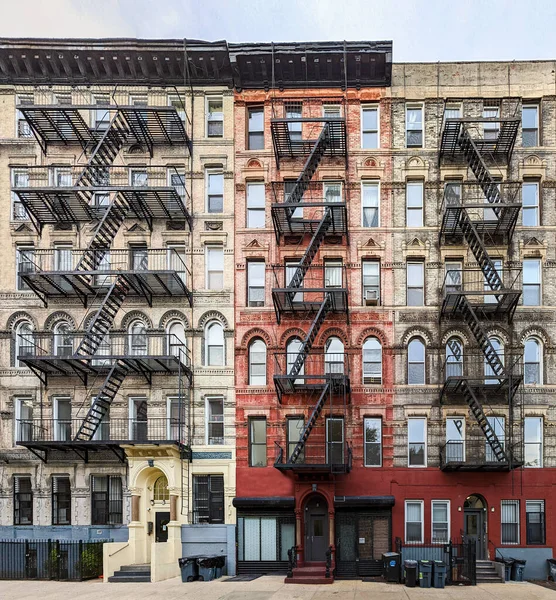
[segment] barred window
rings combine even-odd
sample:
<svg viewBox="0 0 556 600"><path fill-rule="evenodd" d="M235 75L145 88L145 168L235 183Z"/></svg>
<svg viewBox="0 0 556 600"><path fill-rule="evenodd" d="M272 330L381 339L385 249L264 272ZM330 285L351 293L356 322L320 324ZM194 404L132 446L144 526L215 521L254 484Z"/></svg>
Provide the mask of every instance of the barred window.
<svg viewBox="0 0 556 600"><path fill-rule="evenodd" d="M501 544L519 544L519 500L502 500L501 505Z"/></svg>
<svg viewBox="0 0 556 600"><path fill-rule="evenodd" d="M546 543L545 528L545 504L544 500L533 500L529 501L526 501L526 521L527 543L529 545L543 545Z"/></svg>
<svg viewBox="0 0 556 600"><path fill-rule="evenodd" d="M33 525L33 497L32 486L30 477L16 476L14 478L14 525Z"/></svg>
<svg viewBox="0 0 556 600"><path fill-rule="evenodd" d="M193 476L193 522L197 524L200 523L224 523L224 480L223 475L203 475L203 476Z"/></svg>
<svg viewBox="0 0 556 600"><path fill-rule="evenodd" d="M123 523L123 501L122 480L120 476L92 476L92 525L115 525Z"/></svg>

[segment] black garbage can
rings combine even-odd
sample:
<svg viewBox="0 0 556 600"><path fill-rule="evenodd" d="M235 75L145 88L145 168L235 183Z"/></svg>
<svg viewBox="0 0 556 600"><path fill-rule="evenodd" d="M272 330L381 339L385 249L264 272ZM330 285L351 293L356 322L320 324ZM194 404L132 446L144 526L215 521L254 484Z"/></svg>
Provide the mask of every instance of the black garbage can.
<svg viewBox="0 0 556 600"><path fill-rule="evenodd" d="M415 587L417 580L417 569L418 565L417 561L413 560L404 560L404 575L405 585L408 587Z"/></svg>
<svg viewBox="0 0 556 600"><path fill-rule="evenodd" d="M419 560L419 583L420 587L425 588L431 588L432 578L433 562L430 560Z"/></svg>
<svg viewBox="0 0 556 600"><path fill-rule="evenodd" d="M548 571L548 580L555 581L556 581L556 559L547 559Z"/></svg>
<svg viewBox="0 0 556 600"><path fill-rule="evenodd" d="M504 564L504 577L505 581L511 581L512 567L514 561L510 558L501 557L496 559L496 561L501 563Z"/></svg>
<svg viewBox="0 0 556 600"><path fill-rule="evenodd" d="M200 556L189 556L178 559L178 563L181 571L182 582L189 582L196 581L199 577L199 573L197 560Z"/></svg>
<svg viewBox="0 0 556 600"><path fill-rule="evenodd" d="M513 559L514 561L512 567L511 579L520 582L524 581L524 573L526 564L526 560L520 559Z"/></svg>
<svg viewBox="0 0 556 600"><path fill-rule="evenodd" d="M401 557L399 553L395 552L386 552L388 553L383 553L382 557L384 568L384 574L386 581L399 583L401 576Z"/></svg>
<svg viewBox="0 0 556 600"><path fill-rule="evenodd" d="M445 588L445 581L447 570L447 566L444 561L434 560L433 587L438 588Z"/></svg>

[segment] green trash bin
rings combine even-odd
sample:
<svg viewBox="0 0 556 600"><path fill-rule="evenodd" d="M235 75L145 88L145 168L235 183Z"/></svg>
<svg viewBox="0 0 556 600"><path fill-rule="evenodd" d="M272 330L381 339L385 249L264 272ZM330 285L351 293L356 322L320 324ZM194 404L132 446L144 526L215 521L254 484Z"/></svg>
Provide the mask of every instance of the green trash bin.
<svg viewBox="0 0 556 600"><path fill-rule="evenodd" d="M425 588L431 588L432 580L433 562L430 560L419 560L419 583L420 587Z"/></svg>

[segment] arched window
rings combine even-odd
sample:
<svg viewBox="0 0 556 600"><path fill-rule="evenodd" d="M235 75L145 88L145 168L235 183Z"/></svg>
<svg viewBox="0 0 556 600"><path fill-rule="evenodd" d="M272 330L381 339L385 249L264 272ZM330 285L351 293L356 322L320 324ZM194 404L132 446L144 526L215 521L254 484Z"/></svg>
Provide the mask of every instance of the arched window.
<svg viewBox="0 0 556 600"><path fill-rule="evenodd" d="M421 338L413 338L408 345L408 384L423 385L425 384L425 345Z"/></svg>
<svg viewBox="0 0 556 600"><path fill-rule="evenodd" d="M495 372L492 365L485 356L484 362L484 366L485 384L499 384L500 380L496 376L500 374ZM489 340L492 347L495 351L499 359L501 364L504 365L504 347L502 342L499 338L495 337L491 337Z"/></svg>
<svg viewBox="0 0 556 600"><path fill-rule="evenodd" d="M382 384L382 348L379 340L375 337L371 337L366 339L363 345L363 384Z"/></svg>
<svg viewBox="0 0 556 600"><path fill-rule="evenodd" d="M162 475L155 481L153 489L153 500L156 502L169 501L169 495L168 482L166 476Z"/></svg>
<svg viewBox="0 0 556 600"><path fill-rule="evenodd" d="M446 380L450 377L463 377L463 345L460 339L453 337L448 340L446 347L446 361L445 370Z"/></svg>
<svg viewBox="0 0 556 600"><path fill-rule="evenodd" d="M206 341L205 360L206 366L222 366L225 364L224 359L224 339L223 326L218 322L214 321L207 324L205 340Z"/></svg>
<svg viewBox="0 0 556 600"><path fill-rule="evenodd" d="M54 328L54 355L62 357L70 357L73 353L73 337L69 323L63 321L56 324Z"/></svg>
<svg viewBox="0 0 556 600"><path fill-rule="evenodd" d="M184 324L180 321L171 321L166 328L167 334L168 354L171 356L179 356L181 351L182 353L187 350Z"/></svg>
<svg viewBox="0 0 556 600"><path fill-rule="evenodd" d="M25 363L19 361L20 357L33 356L35 347L34 343L33 327L30 321L19 321L15 330L15 356L14 365L17 367L25 367Z"/></svg>
<svg viewBox="0 0 556 600"><path fill-rule="evenodd" d="M295 362L302 347L302 342L299 338L295 337L290 339L287 343L286 347L286 351L287 373L289 374L294 366ZM300 369L297 374L300 375L304 375L304 364L302 364Z"/></svg>
<svg viewBox="0 0 556 600"><path fill-rule="evenodd" d="M134 320L129 327L129 342L130 354L134 356L142 355L146 355L148 349L146 327L144 323L139 320Z"/></svg>
<svg viewBox="0 0 556 600"><path fill-rule="evenodd" d="M266 385L266 361L267 357L266 350L267 350L266 345L261 339L255 339L249 346L249 385Z"/></svg>
<svg viewBox="0 0 556 600"><path fill-rule="evenodd" d="M542 346L539 340L533 337L528 339L525 341L524 354L524 384L543 384L542 371Z"/></svg>
<svg viewBox="0 0 556 600"><path fill-rule="evenodd" d="M344 343L337 337L331 337L326 341L325 348L325 374L344 374Z"/></svg>

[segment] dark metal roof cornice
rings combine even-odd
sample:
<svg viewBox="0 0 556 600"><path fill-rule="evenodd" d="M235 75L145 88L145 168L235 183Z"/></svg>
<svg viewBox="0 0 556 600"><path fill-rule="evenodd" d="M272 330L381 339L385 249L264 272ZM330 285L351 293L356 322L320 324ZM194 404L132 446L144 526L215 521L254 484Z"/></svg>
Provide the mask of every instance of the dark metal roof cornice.
<svg viewBox="0 0 556 600"><path fill-rule="evenodd" d="M117 38L95 39L64 39L0 38L0 84L49 85L99 85L106 84L153 85L225 85L242 89L268 89L274 86L282 89L312 87L350 87L389 86L391 80L392 42L333 42L229 44L225 41L212 42L182 39L155 40Z"/></svg>

